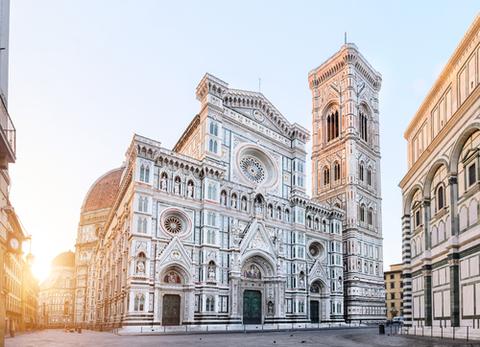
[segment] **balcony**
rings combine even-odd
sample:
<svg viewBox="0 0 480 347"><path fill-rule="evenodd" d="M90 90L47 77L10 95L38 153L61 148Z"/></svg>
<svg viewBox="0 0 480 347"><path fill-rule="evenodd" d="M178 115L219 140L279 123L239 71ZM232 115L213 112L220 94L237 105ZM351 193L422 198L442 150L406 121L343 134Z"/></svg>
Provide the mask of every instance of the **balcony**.
<svg viewBox="0 0 480 347"><path fill-rule="evenodd" d="M16 158L16 130L14 125L9 115L4 99L0 96L0 169L5 169L8 167L8 163L14 163Z"/></svg>

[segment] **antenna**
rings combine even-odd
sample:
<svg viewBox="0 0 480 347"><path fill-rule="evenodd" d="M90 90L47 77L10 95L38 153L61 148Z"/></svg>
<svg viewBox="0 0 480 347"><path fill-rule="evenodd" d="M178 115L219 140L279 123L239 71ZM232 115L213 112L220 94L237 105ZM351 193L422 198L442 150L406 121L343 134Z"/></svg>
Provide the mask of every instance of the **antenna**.
<svg viewBox="0 0 480 347"><path fill-rule="evenodd" d="M344 32L344 43L346 46L347 42L347 32Z"/></svg>
<svg viewBox="0 0 480 347"><path fill-rule="evenodd" d="M261 91L261 78L258 78L258 90L260 94Z"/></svg>

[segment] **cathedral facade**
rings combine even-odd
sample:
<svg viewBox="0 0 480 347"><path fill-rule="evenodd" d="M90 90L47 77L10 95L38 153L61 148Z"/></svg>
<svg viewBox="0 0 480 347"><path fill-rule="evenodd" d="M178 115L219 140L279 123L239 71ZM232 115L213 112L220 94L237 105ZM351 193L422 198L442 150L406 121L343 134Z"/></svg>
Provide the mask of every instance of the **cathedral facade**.
<svg viewBox="0 0 480 347"><path fill-rule="evenodd" d="M313 200L306 195L306 144L310 136L309 132L298 124L291 124L262 93L229 88L229 84L207 73L196 88L200 109L172 150L162 147L160 142L137 135L132 138L123 166L102 176L91 188L84 201L77 238L75 322L94 329L119 327L132 330L147 326L187 325L312 323L344 321L346 312L344 292L345 267L345 203L334 203L315 192ZM381 278L381 261L376 269ZM372 154L371 166L378 159Z"/></svg>

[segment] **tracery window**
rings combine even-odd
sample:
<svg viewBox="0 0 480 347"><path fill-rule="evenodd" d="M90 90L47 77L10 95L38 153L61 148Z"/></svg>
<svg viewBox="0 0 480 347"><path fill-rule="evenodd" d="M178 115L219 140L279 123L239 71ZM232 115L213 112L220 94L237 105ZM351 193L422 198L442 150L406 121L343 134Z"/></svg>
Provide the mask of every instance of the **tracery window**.
<svg viewBox="0 0 480 347"><path fill-rule="evenodd" d="M134 304L134 310L137 311L144 311L145 299L145 298L144 294L141 294L139 293L135 295Z"/></svg>
<svg viewBox="0 0 480 347"><path fill-rule="evenodd" d="M361 161L359 165L359 177L360 181L364 182L364 165Z"/></svg>
<svg viewBox="0 0 480 347"><path fill-rule="evenodd" d="M340 164L337 162L335 162L334 165L334 180L336 181L340 180L341 172L340 168Z"/></svg>
<svg viewBox="0 0 480 347"><path fill-rule="evenodd" d="M215 301L213 296L207 296L206 301L206 311L209 312L214 312Z"/></svg>
<svg viewBox="0 0 480 347"><path fill-rule="evenodd" d="M256 183L261 183L265 178L265 169L261 162L252 156L248 156L241 159L240 163L240 167L244 175L250 180Z"/></svg>
<svg viewBox="0 0 480 347"><path fill-rule="evenodd" d="M215 135L213 136L218 136L218 124L216 122L212 121L210 123L210 134Z"/></svg>
<svg viewBox="0 0 480 347"><path fill-rule="evenodd" d="M217 141L212 139L210 139L209 142L209 151L213 153L217 153Z"/></svg>
<svg viewBox="0 0 480 347"><path fill-rule="evenodd" d="M370 186L372 186L372 172L371 168L368 168L367 171L367 184Z"/></svg>
<svg viewBox="0 0 480 347"><path fill-rule="evenodd" d="M360 215L360 222L365 222L365 206L362 204L360 207L359 213Z"/></svg>
<svg viewBox="0 0 480 347"><path fill-rule="evenodd" d="M326 123L326 132L327 142L331 141L339 137L339 117L338 110L335 110L327 116Z"/></svg>
<svg viewBox="0 0 480 347"><path fill-rule="evenodd" d="M141 164L140 169L140 181L148 183L149 181L149 176L150 170L148 165Z"/></svg>
<svg viewBox="0 0 480 347"><path fill-rule="evenodd" d="M359 124L360 136L364 141L368 142L368 119L365 114L361 111L359 115Z"/></svg>
<svg viewBox="0 0 480 347"><path fill-rule="evenodd" d="M323 172L323 181L324 185L328 185L330 182L330 171L328 167L324 167Z"/></svg>
<svg viewBox="0 0 480 347"><path fill-rule="evenodd" d="M373 209L371 208L368 209L367 218L367 222L369 226L372 226L373 224Z"/></svg>

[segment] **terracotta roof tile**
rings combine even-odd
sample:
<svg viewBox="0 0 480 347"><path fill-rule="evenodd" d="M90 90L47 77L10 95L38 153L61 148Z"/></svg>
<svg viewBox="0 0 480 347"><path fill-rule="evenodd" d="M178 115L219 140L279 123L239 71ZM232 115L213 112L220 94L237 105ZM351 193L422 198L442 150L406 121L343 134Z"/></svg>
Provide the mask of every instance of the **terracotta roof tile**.
<svg viewBox="0 0 480 347"><path fill-rule="evenodd" d="M111 171L105 174L101 177L93 184L88 193L84 201L82 208L82 212L87 212L107 208L112 207L115 201L119 188L121 177L124 169L123 167Z"/></svg>

